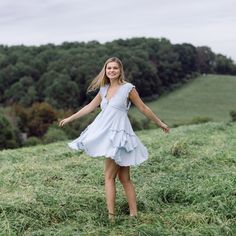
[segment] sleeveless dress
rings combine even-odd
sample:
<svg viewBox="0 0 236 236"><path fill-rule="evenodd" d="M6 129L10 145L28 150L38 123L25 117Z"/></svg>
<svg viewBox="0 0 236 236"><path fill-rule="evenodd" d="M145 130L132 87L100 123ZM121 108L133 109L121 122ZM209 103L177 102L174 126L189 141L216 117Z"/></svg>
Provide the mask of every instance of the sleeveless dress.
<svg viewBox="0 0 236 236"><path fill-rule="evenodd" d="M90 125L82 132L78 138L68 144L71 149L84 151L88 155L92 157L99 157L104 156L112 159L120 166L136 166L148 159L148 153L146 147L141 142L134 132L131 125L127 114L131 104L128 98L130 92L135 86L129 82L120 85L113 97L107 100L106 96L109 86L108 84L100 88L99 92L101 96L102 100L100 105L101 111Z"/></svg>

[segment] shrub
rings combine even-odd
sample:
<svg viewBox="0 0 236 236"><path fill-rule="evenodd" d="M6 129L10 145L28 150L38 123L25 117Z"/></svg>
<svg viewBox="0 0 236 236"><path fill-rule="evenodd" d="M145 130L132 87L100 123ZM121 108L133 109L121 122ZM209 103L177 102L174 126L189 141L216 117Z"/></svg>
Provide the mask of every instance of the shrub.
<svg viewBox="0 0 236 236"><path fill-rule="evenodd" d="M191 121L190 120L189 124L195 124L206 123L212 121L212 118L206 117L193 117Z"/></svg>
<svg viewBox="0 0 236 236"><path fill-rule="evenodd" d="M46 143L50 143L58 141L67 140L68 138L64 131L62 129L54 127L50 127L47 131L43 138L43 142Z"/></svg>
<svg viewBox="0 0 236 236"><path fill-rule="evenodd" d="M28 133L28 128L27 126L29 113L28 115L28 111L30 110L18 104L14 104L11 108L11 117L16 120L16 125L21 132L25 132Z"/></svg>
<svg viewBox="0 0 236 236"><path fill-rule="evenodd" d="M41 144L41 140L38 138L33 136L31 137L30 137L25 141L24 146L33 146Z"/></svg>
<svg viewBox="0 0 236 236"><path fill-rule="evenodd" d="M190 121L182 122L173 124L172 127L184 126L187 125L198 124L205 123L213 121L213 119L208 117L204 117L196 116L198 117L193 117Z"/></svg>
<svg viewBox="0 0 236 236"><path fill-rule="evenodd" d="M236 111L232 111L234 110L230 111L231 120L232 122L236 122Z"/></svg>
<svg viewBox="0 0 236 236"><path fill-rule="evenodd" d="M68 125L66 125L62 128L63 130L66 134L69 139L73 139L79 136L80 133L94 120L96 116L99 112L99 110L97 110L93 112L74 121ZM63 117L67 117L69 116L65 116Z"/></svg>
<svg viewBox="0 0 236 236"><path fill-rule="evenodd" d="M41 103L36 103L30 108L28 117L28 121L29 135L32 136L42 137L46 132L48 128L53 122L57 120L56 112L53 109L51 105L45 102Z"/></svg>
<svg viewBox="0 0 236 236"><path fill-rule="evenodd" d="M144 118L146 119L144 119L140 122L142 122L142 128L145 129L153 129L157 127L154 123L155 122L151 122L150 119Z"/></svg>
<svg viewBox="0 0 236 236"><path fill-rule="evenodd" d="M134 130L142 130L143 128L143 126L142 121L140 121L134 116L130 114L128 115L131 123Z"/></svg>
<svg viewBox="0 0 236 236"><path fill-rule="evenodd" d="M4 115L0 113L0 149L9 148L13 148L17 147L17 143L15 139L15 136L14 129L11 124Z"/></svg>

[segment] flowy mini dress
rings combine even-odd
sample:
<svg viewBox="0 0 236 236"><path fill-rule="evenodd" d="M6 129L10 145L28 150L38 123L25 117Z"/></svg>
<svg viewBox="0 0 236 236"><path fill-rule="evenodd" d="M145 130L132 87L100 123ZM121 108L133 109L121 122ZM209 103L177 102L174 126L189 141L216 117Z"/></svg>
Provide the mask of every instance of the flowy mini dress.
<svg viewBox="0 0 236 236"><path fill-rule="evenodd" d="M128 112L131 104L128 99L130 91L135 87L133 84L127 82L119 86L119 87L113 97L108 100L106 96L109 86L108 84L100 88L99 92L102 98L100 106L101 107L101 111L90 125L81 133L79 137L68 144L70 148L77 150L84 151L88 155L92 157L105 157L113 159L119 166L136 166L148 159L148 153L146 148L134 132L128 117Z"/></svg>

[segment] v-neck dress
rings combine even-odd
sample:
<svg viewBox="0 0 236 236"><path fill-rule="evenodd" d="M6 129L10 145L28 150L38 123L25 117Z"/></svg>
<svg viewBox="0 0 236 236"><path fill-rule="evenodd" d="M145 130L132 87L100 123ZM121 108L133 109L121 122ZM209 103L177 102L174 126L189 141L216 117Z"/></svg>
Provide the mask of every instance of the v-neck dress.
<svg viewBox="0 0 236 236"><path fill-rule="evenodd" d="M146 148L134 132L130 123L128 116L128 112L131 104L128 98L130 92L135 86L128 82L121 85L113 96L108 100L106 97L109 86L108 84L100 88L99 92L102 99L100 105L101 111L90 125L82 132L78 138L68 144L70 148L77 150L85 151L86 154L92 157L100 157L104 156L112 159L120 166L136 166L148 159L148 153Z"/></svg>

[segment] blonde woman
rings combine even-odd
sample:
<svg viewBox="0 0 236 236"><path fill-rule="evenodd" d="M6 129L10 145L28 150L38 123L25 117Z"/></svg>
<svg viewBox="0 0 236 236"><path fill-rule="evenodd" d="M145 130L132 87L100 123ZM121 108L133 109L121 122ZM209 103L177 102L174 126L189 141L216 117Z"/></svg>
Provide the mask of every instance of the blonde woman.
<svg viewBox="0 0 236 236"><path fill-rule="evenodd" d="M148 153L146 148L135 134L133 130L127 115L131 102L148 118L156 123L165 133L169 132L168 126L164 123L154 114L150 108L146 106L140 98L133 84L126 82L122 63L118 58L112 57L106 61L101 71L89 86L88 91L99 89L99 91L93 100L76 113L60 121L59 125L62 126L93 111L100 105L101 111L94 120L81 134L78 138L68 144L70 148L85 151L90 157L106 157L105 162L105 189L108 214L109 219L113 221L115 216L115 201L116 193L115 180L117 176L122 184L127 198L131 217L137 216L137 209L135 188L130 177L130 166L136 166L148 159Z"/></svg>

